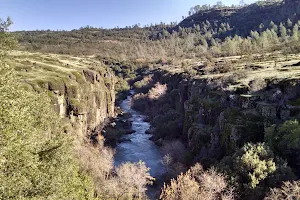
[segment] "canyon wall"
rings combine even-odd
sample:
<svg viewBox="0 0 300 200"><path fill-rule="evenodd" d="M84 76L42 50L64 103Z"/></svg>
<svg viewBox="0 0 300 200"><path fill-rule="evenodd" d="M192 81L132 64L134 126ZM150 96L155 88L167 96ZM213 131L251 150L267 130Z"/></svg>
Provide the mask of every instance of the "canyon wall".
<svg viewBox="0 0 300 200"><path fill-rule="evenodd" d="M193 154L194 160L209 163L215 159L220 159L227 155L231 155L238 149L248 142L263 142L266 129L274 124L280 124L290 119L298 119L300 112L300 79L283 79L279 78L265 79L261 81L250 81L248 85L241 85L229 89L222 87L222 82L205 78L192 78L183 73L178 73L172 74L162 70L154 71L153 82L159 81L163 84L168 84L168 91L162 98L156 102L149 103L150 107L156 104L155 112L159 113L164 104L168 104L174 109L173 113L177 113L179 121L175 121L177 126L175 129L180 129L179 134L175 134L169 129L164 129L166 133L155 133L155 140L166 139L171 139L168 136L173 134L172 138L181 138L187 145ZM153 116L154 126L157 120Z"/></svg>
<svg viewBox="0 0 300 200"><path fill-rule="evenodd" d="M61 55L49 54L43 54L23 52L13 52L9 55L11 64L15 69L17 74L21 79L24 84L23 87L38 92L46 92L52 101L55 109L65 123L65 132L72 134L77 134L80 140L84 140L88 138L95 139L108 119L115 116L115 75L111 68L106 65L100 60L93 58L74 57Z"/></svg>

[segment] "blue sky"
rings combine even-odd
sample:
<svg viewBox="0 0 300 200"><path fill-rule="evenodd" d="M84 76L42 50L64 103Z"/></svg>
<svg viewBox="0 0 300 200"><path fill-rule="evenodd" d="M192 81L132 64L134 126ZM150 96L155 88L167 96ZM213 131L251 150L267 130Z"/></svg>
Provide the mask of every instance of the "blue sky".
<svg viewBox="0 0 300 200"><path fill-rule="evenodd" d="M11 31L20 30L33 30L40 29L63 30L69 30L79 28L83 26L90 25L96 27L112 28L117 26L122 27L139 23L142 25L163 22L168 23L172 21L180 21L182 16L186 16L190 8L195 5L211 4L213 5L218 0L0 0L0 18L5 18L10 15L15 24L11 27ZM240 0L223 0L223 3L229 5L234 4L238 4ZM245 0L246 3L253 3L255 0Z"/></svg>

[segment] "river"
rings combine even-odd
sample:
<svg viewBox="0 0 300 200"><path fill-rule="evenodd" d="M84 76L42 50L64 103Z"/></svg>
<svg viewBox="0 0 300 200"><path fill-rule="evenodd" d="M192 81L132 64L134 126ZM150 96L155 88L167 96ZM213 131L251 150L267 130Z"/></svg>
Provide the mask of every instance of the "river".
<svg viewBox="0 0 300 200"><path fill-rule="evenodd" d="M150 168L150 175L158 179L161 178L165 171L165 167L161 164L162 156L159 147L155 145L153 141L148 139L152 136L144 132L149 129L150 125L149 123L144 121L145 116L136 111L131 108L131 104L132 96L134 93L132 90L130 94L121 104L121 108L124 112L132 114L130 119L132 122L132 129L137 132L132 134L121 136L125 139L129 139L131 141L119 143L116 148L115 161L115 165L117 166L124 162L136 162L141 161L145 162L146 166ZM149 192L151 192L152 188L149 188Z"/></svg>

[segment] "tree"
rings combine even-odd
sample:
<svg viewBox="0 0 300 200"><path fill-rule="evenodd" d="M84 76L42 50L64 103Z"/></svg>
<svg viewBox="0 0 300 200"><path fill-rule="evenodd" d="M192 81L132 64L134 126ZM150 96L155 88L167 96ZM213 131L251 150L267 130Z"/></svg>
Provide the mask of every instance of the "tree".
<svg viewBox="0 0 300 200"><path fill-rule="evenodd" d="M5 20L0 19L0 49L4 51L10 50L16 47L17 43L14 37L12 36L7 32L9 28L13 23L11 19L9 17Z"/></svg>
<svg viewBox="0 0 300 200"><path fill-rule="evenodd" d="M269 27L270 29L275 31L276 33L278 30L278 26L272 21L271 20Z"/></svg>
<svg viewBox="0 0 300 200"><path fill-rule="evenodd" d="M135 197L140 199L145 197L145 193L147 189L146 187L147 185L151 185L154 179L154 178L150 176L149 171L150 169L146 167L145 163L141 162L135 163L124 163L119 166L116 170L117 177L115 178L117 179L115 187L116 191L117 197L116 199L120 199L122 196L122 199L132 199Z"/></svg>
<svg viewBox="0 0 300 200"><path fill-rule="evenodd" d="M279 30L280 28L280 36L283 38L287 36L287 31L284 25L282 24L284 23L280 23Z"/></svg>
<svg viewBox="0 0 300 200"><path fill-rule="evenodd" d="M293 24L291 20L288 18L287 23L287 27L290 28L291 28Z"/></svg>
<svg viewBox="0 0 300 200"><path fill-rule="evenodd" d="M300 150L300 126L298 121L296 120L290 120L288 121L287 121L283 124L277 127L274 125L267 129L265 133L265 140L267 143L273 150L284 158L287 159L290 164L296 166L300 166L300 156L299 158Z"/></svg>
<svg viewBox="0 0 300 200"><path fill-rule="evenodd" d="M235 153L234 158L235 166L236 166L239 173L243 176L248 179L248 187L252 189L256 188L256 187L261 181L265 179L271 174L276 171L276 165L274 161L274 155L272 151L270 150L268 146L263 143L254 144L250 143L248 143L238 151Z"/></svg>
<svg viewBox="0 0 300 200"><path fill-rule="evenodd" d="M214 38L212 38L211 41L211 46L217 46L217 44Z"/></svg>
<svg viewBox="0 0 300 200"><path fill-rule="evenodd" d="M262 32L264 27L264 24L262 22L259 26L260 32Z"/></svg>
<svg viewBox="0 0 300 200"><path fill-rule="evenodd" d="M259 34L257 31L251 31L250 33L251 37L257 41L258 40L260 35Z"/></svg>
<svg viewBox="0 0 300 200"><path fill-rule="evenodd" d="M167 38L171 35L170 34L167 30L164 29L162 32L162 36L163 38Z"/></svg>
<svg viewBox="0 0 300 200"><path fill-rule="evenodd" d="M228 53L228 55L235 55L237 53L238 49L237 50L238 46L237 41L238 40L232 39L229 37L228 36L225 40L225 42L224 42L222 47L222 51Z"/></svg>
<svg viewBox="0 0 300 200"><path fill-rule="evenodd" d="M296 23L293 28L293 32L292 36L293 40L297 41L299 38L299 27Z"/></svg>
<svg viewBox="0 0 300 200"><path fill-rule="evenodd" d="M207 49L208 48L208 44L206 38L202 37L200 39L202 45Z"/></svg>
<svg viewBox="0 0 300 200"><path fill-rule="evenodd" d="M244 7L246 4L244 0L240 0L239 6L240 5L242 7Z"/></svg>
<svg viewBox="0 0 300 200"><path fill-rule="evenodd" d="M222 1L217 1L216 6L216 8L222 8L223 6L223 5Z"/></svg>

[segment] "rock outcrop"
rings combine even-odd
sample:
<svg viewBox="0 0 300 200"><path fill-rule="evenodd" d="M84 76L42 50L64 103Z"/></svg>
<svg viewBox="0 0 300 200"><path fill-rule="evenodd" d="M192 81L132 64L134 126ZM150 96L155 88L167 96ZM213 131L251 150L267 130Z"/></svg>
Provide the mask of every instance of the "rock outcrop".
<svg viewBox="0 0 300 200"><path fill-rule="evenodd" d="M196 160L204 161L212 159L217 159L231 154L248 142L263 142L265 129L269 127L273 124L279 124L285 121L298 116L300 113L300 79L283 79L281 78L265 79L263 86L258 90L253 90L253 86L242 86L229 90L218 86L215 82L204 77L196 78L187 77L184 73L179 73L172 74L162 70L156 70L153 78L154 82L159 81L163 84L168 84L168 96L175 92L180 98L172 98L176 109L183 117L183 125L181 139L185 141L189 148L194 154ZM162 136L158 134L155 138L159 140Z"/></svg>
<svg viewBox="0 0 300 200"><path fill-rule="evenodd" d="M39 92L47 92L53 103L55 109L59 114L61 118L64 118L65 124L65 131L78 135L79 140L84 140L88 138L96 139L108 118L115 117L115 79L114 72L100 60L93 58L84 58L50 54L36 54L24 52L12 52L10 55L13 61L12 66L14 66L18 74L24 82L24 86Z"/></svg>

